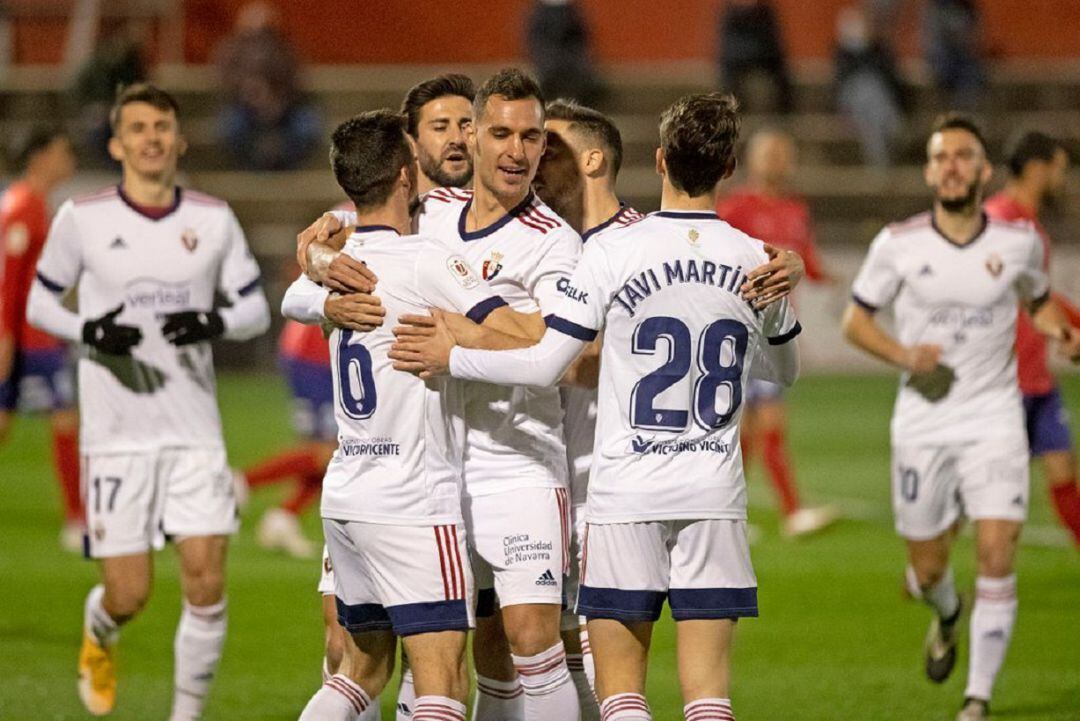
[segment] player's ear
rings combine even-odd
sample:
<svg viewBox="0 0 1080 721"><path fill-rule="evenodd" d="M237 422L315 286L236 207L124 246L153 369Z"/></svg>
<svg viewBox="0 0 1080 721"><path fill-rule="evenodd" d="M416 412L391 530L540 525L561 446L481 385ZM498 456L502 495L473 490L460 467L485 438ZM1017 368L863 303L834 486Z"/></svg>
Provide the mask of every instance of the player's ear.
<svg viewBox="0 0 1080 721"><path fill-rule="evenodd" d="M177 140L177 147L178 157L183 157L186 153L189 147L188 141L186 137L182 135L178 135Z"/></svg>
<svg viewBox="0 0 1080 721"><path fill-rule="evenodd" d="M124 157L123 154L123 148L119 138L114 135L109 139L107 149L111 158L118 163L122 162Z"/></svg>
<svg viewBox="0 0 1080 721"><path fill-rule="evenodd" d="M658 147L656 151L655 160L655 168L658 175L662 176L666 176L666 166L662 148Z"/></svg>
<svg viewBox="0 0 1080 721"><path fill-rule="evenodd" d="M729 178L733 175L737 166L737 159L733 154L728 160L725 166L725 169L721 179L722 180Z"/></svg>
<svg viewBox="0 0 1080 721"><path fill-rule="evenodd" d="M981 172L981 181L984 186L989 182L993 174L993 165L989 162L985 162L983 168Z"/></svg>
<svg viewBox="0 0 1080 721"><path fill-rule="evenodd" d="M583 166L587 175L591 176L600 174L604 169L606 157L603 151L597 147L583 152L584 159Z"/></svg>
<svg viewBox="0 0 1080 721"><path fill-rule="evenodd" d="M471 122L466 125L464 129L466 145L470 155L475 155L477 146L477 126L475 122Z"/></svg>

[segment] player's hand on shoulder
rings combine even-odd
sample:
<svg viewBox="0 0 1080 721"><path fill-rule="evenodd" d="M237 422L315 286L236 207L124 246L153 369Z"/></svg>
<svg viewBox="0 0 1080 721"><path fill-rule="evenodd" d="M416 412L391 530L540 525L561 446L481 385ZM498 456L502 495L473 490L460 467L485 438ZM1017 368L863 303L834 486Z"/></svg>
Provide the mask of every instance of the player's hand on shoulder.
<svg viewBox="0 0 1080 721"><path fill-rule="evenodd" d="M378 297L367 293L330 293L324 305L324 316L335 325L342 328L363 332L370 332L383 325L386 310Z"/></svg>
<svg viewBox="0 0 1080 721"><path fill-rule="evenodd" d="M333 246L337 251L342 248L349 235L350 228L343 226L340 220L331 213L324 213L320 218L297 235L297 260L302 270L306 273L308 269L308 248L313 243L320 243Z"/></svg>
<svg viewBox="0 0 1080 721"><path fill-rule="evenodd" d="M765 243L764 248L769 257L768 262L753 269L747 275L747 280L740 288L743 299L751 302L754 308L760 310L788 296L805 276L805 263L799 254L793 251L780 249Z"/></svg>
<svg viewBox="0 0 1080 721"><path fill-rule="evenodd" d="M403 316L399 319L400 324L393 329L396 339L387 356L394 361L394 369L415 374L422 378L429 378L448 374L450 353L457 342L447 323L447 314L440 310L433 309L430 316Z"/></svg>
<svg viewBox="0 0 1080 721"><path fill-rule="evenodd" d="M141 342L142 334L139 327L119 324L115 320L122 311L125 305L121 304L112 310L97 318L87 320L82 326L82 339L84 343L104 353L111 355L127 355L134 346Z"/></svg>
<svg viewBox="0 0 1080 721"><path fill-rule="evenodd" d="M308 276L333 291L344 293L362 293L369 294L374 292L378 279L365 263L345 253L335 251L326 246L312 246L308 268Z"/></svg>

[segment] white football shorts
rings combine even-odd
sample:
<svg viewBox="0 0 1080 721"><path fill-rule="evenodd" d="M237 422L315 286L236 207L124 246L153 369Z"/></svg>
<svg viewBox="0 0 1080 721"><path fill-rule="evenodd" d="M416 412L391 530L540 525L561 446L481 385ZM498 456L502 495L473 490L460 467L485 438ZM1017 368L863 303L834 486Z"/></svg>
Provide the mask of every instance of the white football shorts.
<svg viewBox="0 0 1080 721"><path fill-rule="evenodd" d="M899 535L909 540L927 540L942 535L961 515L970 519L996 519L1022 522L1026 519L1029 499L1029 449L1022 428L1014 436L980 440L972 443L939 446L894 444L892 455L892 497L896 529Z"/></svg>
<svg viewBox="0 0 1080 721"><path fill-rule="evenodd" d="M585 520L586 508L585 504L574 504L571 510L572 533L571 540L571 560L565 581L564 596L564 607L561 624L561 630L566 631L581 627L581 620L576 611L576 601L580 585L580 566L582 559L582 550L586 524Z"/></svg>
<svg viewBox="0 0 1080 721"><path fill-rule="evenodd" d="M85 554L92 559L138 554L162 548L167 540L196 536L229 535L235 533L239 525L233 486L224 448L204 447L178 448L174 447L139 453L107 453L83 455L82 460L82 491L86 514Z"/></svg>
<svg viewBox="0 0 1080 721"><path fill-rule="evenodd" d="M324 544L322 555L322 563L319 582L317 588L318 593L323 596L334 595L335 579L333 567L331 563L327 546Z"/></svg>
<svg viewBox="0 0 1080 721"><path fill-rule="evenodd" d="M464 497L463 512L471 546L471 558L478 589L478 616L492 615L496 596L501 607L524 604L562 604L563 579L569 568L570 536L570 502L567 488L515 488L505 493Z"/></svg>
<svg viewBox="0 0 1080 721"><path fill-rule="evenodd" d="M658 621L666 598L674 620L727 619L758 616L757 583L750 557L745 521L708 519L639 522L616 524L588 524L585 536L577 612L589 619L602 618L629 621Z"/></svg>
<svg viewBox="0 0 1080 721"><path fill-rule="evenodd" d="M474 626L474 588L472 574L468 563L465 531L460 525L417 526L395 525L323 519L323 528L332 568L339 623L351 633L391 630L398 636L453 630L467 631Z"/></svg>

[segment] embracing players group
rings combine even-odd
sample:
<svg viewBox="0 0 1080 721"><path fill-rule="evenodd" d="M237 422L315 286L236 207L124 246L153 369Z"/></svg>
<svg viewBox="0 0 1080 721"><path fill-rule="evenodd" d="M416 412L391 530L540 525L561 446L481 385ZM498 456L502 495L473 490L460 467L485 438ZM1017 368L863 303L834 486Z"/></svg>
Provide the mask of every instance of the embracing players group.
<svg viewBox="0 0 1080 721"><path fill-rule="evenodd" d="M466 661L467 633L473 629L473 718L483 721L626 721L652 718L644 693L651 631L666 600L676 623L679 679L687 721L731 721L729 670L736 619L758 615L757 585L749 554L738 419L751 378L790 386L799 374L798 322L786 296L804 273L798 254L772 249L716 216L719 187L734 171L740 121L734 99L718 93L685 96L662 113L656 159L662 210L646 216L619 202L615 186L623 151L611 119L570 102L547 103L529 76L508 68L476 87L462 75L439 76L410 89L401 109L364 112L334 130L330 152L332 170L353 209L330 212L299 236L297 257L304 272L285 293L283 315L326 329L331 358L339 445L323 480L322 514L327 553L322 587L339 625L328 626L325 682L300 714L302 721L376 719L400 644L404 667L396 717L418 721L464 721L471 684ZM225 553L237 512L217 411L210 339L250 339L270 324L257 266L226 203L176 185L176 163L185 150L174 99L151 85L123 90L113 110L111 152L124 168L120 185L63 204L52 224L26 308L31 324L81 345L79 387L88 555L100 560L101 582L86 598L78 693L91 714L107 715L117 700L113 651L121 626L139 612L151 591L152 551L171 538L179 551L184 607L176 637L173 721L199 718L221 653L226 630ZM933 209L879 233L855 284L843 328L851 343L903 370L892 427L895 525L908 546L908 587L935 610L926 645L926 674L941 682L954 666L962 601L949 570L949 547L963 516L975 522L978 554L968 683L958 720L985 719L1016 614L1013 555L1028 503L1028 450L1013 353L1018 306L1075 361L1080 337L1049 292L1042 241L1030 223L990 221L980 207L990 168L980 127L962 115L941 117L928 140L926 173ZM874 314L891 305L896 335ZM78 313L62 302L77 285Z"/></svg>

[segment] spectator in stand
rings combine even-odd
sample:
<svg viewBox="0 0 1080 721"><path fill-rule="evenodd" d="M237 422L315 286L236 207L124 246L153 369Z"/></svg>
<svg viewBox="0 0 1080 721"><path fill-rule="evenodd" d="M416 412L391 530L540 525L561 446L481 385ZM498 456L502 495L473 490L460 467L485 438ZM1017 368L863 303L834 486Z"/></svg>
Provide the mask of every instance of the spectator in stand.
<svg viewBox="0 0 1080 721"><path fill-rule="evenodd" d="M985 79L980 44L980 19L975 0L927 0L923 18L923 39L925 58L937 85L948 94L948 104L952 107L970 109L977 104L984 86Z"/></svg>
<svg viewBox="0 0 1080 721"><path fill-rule="evenodd" d="M1031 455L1041 462L1054 506L1062 522L1069 529L1076 545L1080 548L1080 488L1077 484L1077 464L1072 445L1072 434L1056 381L1048 366L1046 338L1037 331L1029 314L1022 309L1018 316L1016 349L1019 383L1023 398ZM1067 151L1059 140L1039 131L1023 131L1011 140L1006 150L1009 178L1004 189L985 202L985 212L994 219L1033 222L1041 237L1044 247L1044 267L1049 271L1051 248L1049 236L1039 221L1039 214L1048 203L1063 190L1069 162ZM1080 311L1056 293L1055 299L1066 313L1074 327L1080 327Z"/></svg>
<svg viewBox="0 0 1080 721"><path fill-rule="evenodd" d="M267 3L255 2L244 6L238 14L234 34L223 42L218 51L218 63L227 101L219 120L220 141L223 150L231 156L237 167L252 170L288 170L301 166L322 141L322 122L319 112L303 98L299 88L299 64L293 49L278 27L279 19L276 9Z"/></svg>
<svg viewBox="0 0 1080 721"><path fill-rule="evenodd" d="M602 99L604 88L595 71L589 55L589 40L587 26L574 0L536 0L527 22L526 38L530 62L534 65L545 96L571 98L583 104L592 106Z"/></svg>
<svg viewBox="0 0 1080 721"><path fill-rule="evenodd" d="M747 150L748 183L718 202L717 214L734 227L775 247L798 252L805 264L806 275L811 281L827 282L831 280L823 267L818 254L807 203L791 191L790 185L796 162L796 149L793 139L787 134L773 130L760 130L751 137ZM777 495L784 518L783 531L788 537L800 536L821 530L837 519L838 513L833 506L802 507L786 444L786 409L780 385L752 379L746 388L741 433L744 463L748 465L754 449L761 448L764 463Z"/></svg>
<svg viewBox="0 0 1080 721"><path fill-rule="evenodd" d="M26 303L38 260L44 246L50 223L48 196L55 188L69 179L75 171L75 158L68 135L56 128L42 127L33 130L16 155L16 166L22 174L0 197L0 340L0 443L6 437L17 409L50 412L54 465L60 485L65 518L60 540L63 548L75 552L82 550L83 524L78 445L78 415L74 408L73 375L66 348L60 341L29 325L26 320Z"/></svg>
<svg viewBox="0 0 1080 721"><path fill-rule="evenodd" d="M773 87L775 109L784 114L791 112L794 106L794 94L775 10L768 0L728 0L720 20L718 37L719 51L718 56L720 75L725 91L733 93L744 108L750 108L753 100L749 95L749 82L752 76L759 75L769 81Z"/></svg>
<svg viewBox="0 0 1080 721"><path fill-rule="evenodd" d="M902 127L902 113L906 105L906 90L899 76L895 61L887 46L874 34L870 18L861 6L854 5L842 9L837 18L838 40L835 57L836 91L840 109L854 127L858 135L865 162L879 168L890 165L892 147Z"/></svg>

